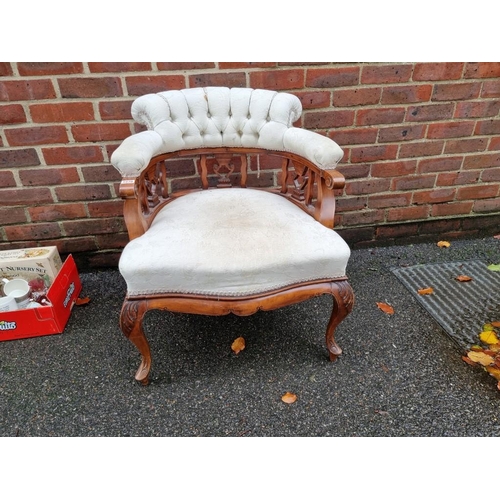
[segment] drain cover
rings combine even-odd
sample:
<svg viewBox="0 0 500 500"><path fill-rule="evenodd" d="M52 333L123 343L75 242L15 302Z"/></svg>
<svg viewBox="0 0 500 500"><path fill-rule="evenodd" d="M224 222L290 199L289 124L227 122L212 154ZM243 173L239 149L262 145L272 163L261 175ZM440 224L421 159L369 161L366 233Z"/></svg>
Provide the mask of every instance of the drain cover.
<svg viewBox="0 0 500 500"><path fill-rule="evenodd" d="M486 263L478 260L469 261L419 265L408 267L391 269L394 274L410 292L418 302L452 338L462 350L466 350L473 344L478 343L478 335L482 330L482 326L486 323L494 321L500 321L500 273L488 270ZM429 295L419 295L418 289L433 288L433 293ZM461 282L456 279L460 275L468 276L473 280Z"/></svg>

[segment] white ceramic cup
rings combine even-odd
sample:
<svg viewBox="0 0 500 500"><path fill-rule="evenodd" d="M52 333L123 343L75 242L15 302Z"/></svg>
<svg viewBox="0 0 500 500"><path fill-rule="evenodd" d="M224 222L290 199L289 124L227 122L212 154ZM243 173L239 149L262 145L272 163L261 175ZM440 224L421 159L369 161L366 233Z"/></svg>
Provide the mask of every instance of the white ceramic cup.
<svg viewBox="0 0 500 500"><path fill-rule="evenodd" d="M24 308L28 305L31 293L31 289L28 282L25 280L20 278L16 278L11 280L7 280L3 279L4 283L3 290L6 296L14 297L16 302L17 302L18 308Z"/></svg>
<svg viewBox="0 0 500 500"><path fill-rule="evenodd" d="M13 311L18 309L18 305L16 301L15 297L8 295L6 296L0 297L0 312L4 312Z"/></svg>

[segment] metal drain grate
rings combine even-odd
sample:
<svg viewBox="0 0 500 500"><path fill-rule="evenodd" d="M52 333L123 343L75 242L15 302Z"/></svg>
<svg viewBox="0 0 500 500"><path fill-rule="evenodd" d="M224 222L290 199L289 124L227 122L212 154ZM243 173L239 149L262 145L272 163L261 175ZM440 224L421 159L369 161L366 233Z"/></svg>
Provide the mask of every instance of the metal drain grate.
<svg viewBox="0 0 500 500"><path fill-rule="evenodd" d="M404 268L395 268L391 270L422 306L464 351L478 341L478 335L482 330L484 324L493 321L500 321L500 273L488 270L486 263L480 260L471 261L418 265ZM419 295L417 290L432 287L435 293L429 295ZM456 278L462 274L471 277L472 281L460 282Z"/></svg>

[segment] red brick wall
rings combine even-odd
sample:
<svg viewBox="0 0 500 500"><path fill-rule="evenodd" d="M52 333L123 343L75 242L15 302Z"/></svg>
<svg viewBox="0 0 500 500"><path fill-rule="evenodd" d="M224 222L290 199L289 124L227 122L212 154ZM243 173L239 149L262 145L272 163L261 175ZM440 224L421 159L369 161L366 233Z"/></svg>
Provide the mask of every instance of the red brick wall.
<svg viewBox="0 0 500 500"><path fill-rule="evenodd" d="M122 203L117 197L119 177L109 162L110 155L122 139L137 131L129 115L132 99L145 93L187 87L217 85L275 89L293 92L301 99L304 110L300 125L334 138L346 151L340 167L347 179L346 189L338 197L337 228L354 245L417 240L422 237L453 237L500 232L500 63L161 63L0 63L0 250L42 244L56 244L62 253L85 255L93 265L113 263L127 239L122 217Z"/></svg>

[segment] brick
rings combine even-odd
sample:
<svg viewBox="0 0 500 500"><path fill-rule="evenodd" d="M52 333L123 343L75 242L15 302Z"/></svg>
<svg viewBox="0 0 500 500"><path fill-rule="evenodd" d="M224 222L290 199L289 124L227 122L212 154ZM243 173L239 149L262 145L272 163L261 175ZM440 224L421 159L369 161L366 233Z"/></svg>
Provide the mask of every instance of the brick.
<svg viewBox="0 0 500 500"><path fill-rule="evenodd" d="M369 227L367 228L356 228L348 229L344 228L337 231L342 237L349 245L354 245L361 242L373 242L375 235L375 227Z"/></svg>
<svg viewBox="0 0 500 500"><path fill-rule="evenodd" d="M79 176L76 168L69 167L65 168L44 168L40 167L36 169L24 169L19 172L20 178L24 186L44 186L74 183L79 182Z"/></svg>
<svg viewBox="0 0 500 500"><path fill-rule="evenodd" d="M485 199L487 200L478 200L474 202L474 212L480 213L491 212L496 212L500 210L500 198L496 198L491 200Z"/></svg>
<svg viewBox="0 0 500 500"><path fill-rule="evenodd" d="M80 62L18 62L17 66L20 76L44 76L53 75L74 74L83 73L83 64Z"/></svg>
<svg viewBox="0 0 500 500"><path fill-rule="evenodd" d="M130 72L147 71L151 71L152 67L150 62L89 62L88 65L91 73L117 73Z"/></svg>
<svg viewBox="0 0 500 500"><path fill-rule="evenodd" d="M408 206L411 201L411 193L392 193L388 194L372 195L368 197L368 208L376 208L380 209L394 207Z"/></svg>
<svg viewBox="0 0 500 500"><path fill-rule="evenodd" d="M474 132L475 135L500 135L500 119L488 119L490 120L478 121L477 123Z"/></svg>
<svg viewBox="0 0 500 500"><path fill-rule="evenodd" d="M458 188L457 195L457 200L469 200L489 198L493 198L498 196L499 188L498 184L491 185L481 185L462 187Z"/></svg>
<svg viewBox="0 0 500 500"><path fill-rule="evenodd" d="M87 98L110 97L119 97L123 96L121 82L119 77L83 77L79 78L62 78L58 79L58 83L62 97L65 98Z"/></svg>
<svg viewBox="0 0 500 500"><path fill-rule="evenodd" d="M93 183L98 182L117 182L121 181L121 174L111 165L107 164L105 165L101 165L82 167L81 169L83 176L85 182Z"/></svg>
<svg viewBox="0 0 500 500"><path fill-rule="evenodd" d="M388 127L380 128L378 138L378 142L394 142L411 141L416 140L423 139L425 135L426 125L414 125L408 124L402 126Z"/></svg>
<svg viewBox="0 0 500 500"><path fill-rule="evenodd" d="M370 194L388 191L390 187L390 179L366 179L364 180L356 181L352 181L346 184L345 191L346 195L353 195L357 196L366 194Z"/></svg>
<svg viewBox="0 0 500 500"><path fill-rule="evenodd" d="M496 167L498 168L491 168L483 171L481 175L481 181L484 182L500 182L500 167Z"/></svg>
<svg viewBox="0 0 500 500"><path fill-rule="evenodd" d="M215 69L215 63L211 62L158 62L157 65L158 70L163 71L177 71L184 70L207 69Z"/></svg>
<svg viewBox="0 0 500 500"><path fill-rule="evenodd" d="M441 188L443 189L438 189L418 191L413 193L413 197L412 202L419 205L421 204L425 204L444 203L454 201L456 193L456 188Z"/></svg>
<svg viewBox="0 0 500 500"><path fill-rule="evenodd" d="M452 62L450 63L417 63L415 66L412 77L413 81L424 81L455 80L460 79L462 74L464 65L460 62Z"/></svg>
<svg viewBox="0 0 500 500"><path fill-rule="evenodd" d="M433 123L428 125L427 134L427 138L432 139L440 139L471 136L474 130L475 122L471 121L449 121L451 122L439 123Z"/></svg>
<svg viewBox="0 0 500 500"><path fill-rule="evenodd" d="M362 178L368 177L370 170L370 165L364 164L353 164L352 163L345 165L339 165L337 168L338 171L343 174L346 179Z"/></svg>
<svg viewBox="0 0 500 500"><path fill-rule="evenodd" d="M493 151L500 150L500 136L496 137L492 137L488 148L489 151Z"/></svg>
<svg viewBox="0 0 500 500"><path fill-rule="evenodd" d="M449 220L443 220L427 221L421 225L420 233L425 234L429 234L436 233L442 235L446 232L455 231L459 231L461 227L461 221L456 219L451 219Z"/></svg>
<svg viewBox="0 0 500 500"><path fill-rule="evenodd" d="M115 233L124 231L124 222L122 218L113 217L111 218L99 218L71 221L63 221L62 224L65 235L70 237L79 236L83 236L91 234L94 235L104 233Z"/></svg>
<svg viewBox="0 0 500 500"><path fill-rule="evenodd" d="M330 106L331 94L329 91L311 91L309 92L294 92L295 95L300 99L303 109L321 108Z"/></svg>
<svg viewBox="0 0 500 500"><path fill-rule="evenodd" d="M185 87L185 79L183 75L153 75L149 76L145 75L146 76L135 76L125 77L126 85L129 95L134 96L138 96L150 93L155 93L170 90L178 90Z"/></svg>
<svg viewBox="0 0 500 500"><path fill-rule="evenodd" d="M10 171L0 171L0 184L1 188L14 187L16 186L16 180L15 180L12 172Z"/></svg>
<svg viewBox="0 0 500 500"><path fill-rule="evenodd" d="M102 120L129 120L132 118L131 111L132 100L128 100L126 101L104 101L99 103L99 113Z"/></svg>
<svg viewBox="0 0 500 500"><path fill-rule="evenodd" d="M244 72L233 72L229 73L207 73L194 75L190 75L188 79L189 83L189 87L222 86L231 87L246 87L246 76Z"/></svg>
<svg viewBox="0 0 500 500"><path fill-rule="evenodd" d="M445 217L469 214L472 210L473 204L472 200L467 202L462 202L450 203L434 205L431 208L431 217Z"/></svg>
<svg viewBox="0 0 500 500"><path fill-rule="evenodd" d="M486 153L484 154L472 155L464 157L464 162L463 169L480 169L492 167L496 167L500 166L500 153Z"/></svg>
<svg viewBox="0 0 500 500"><path fill-rule="evenodd" d="M413 143L401 144L399 151L399 158L409 158L425 156L436 156L441 154L443 149L444 141L424 141L426 142Z"/></svg>
<svg viewBox="0 0 500 500"><path fill-rule="evenodd" d="M484 81L483 83L481 95L482 98L496 98L500 97L500 80L496 79L492 81Z"/></svg>
<svg viewBox="0 0 500 500"><path fill-rule="evenodd" d="M356 125L361 126L382 124L399 123L403 122L405 114L405 108L377 108L373 109L359 109L356 116Z"/></svg>
<svg viewBox="0 0 500 500"><path fill-rule="evenodd" d="M108 199L112 196L108 185L96 184L91 185L63 186L55 188L57 199L62 202L67 201L90 201L98 199Z"/></svg>
<svg viewBox="0 0 500 500"><path fill-rule="evenodd" d="M444 172L439 174L436 183L437 186L448 186L457 185L472 184L477 182L480 175L480 171L463 171L461 172Z"/></svg>
<svg viewBox="0 0 500 500"><path fill-rule="evenodd" d="M399 83L406 82L410 80L413 68L411 64L399 64L397 65L376 65L374 66L370 65L362 68L361 79L361 84L378 84Z"/></svg>
<svg viewBox="0 0 500 500"><path fill-rule="evenodd" d="M17 188L15 189L2 189L2 195L0 198L0 206L21 205L34 205L38 203L54 202L53 198L49 188Z"/></svg>
<svg viewBox="0 0 500 500"><path fill-rule="evenodd" d="M262 88L274 90L281 90L303 88L305 79L304 70L302 69L284 69L282 70L277 70L257 71L249 74L250 87L255 88Z"/></svg>
<svg viewBox="0 0 500 500"><path fill-rule="evenodd" d="M453 101L478 98L481 90L481 82L473 82L469 83L457 83L435 84L432 96L432 101Z"/></svg>
<svg viewBox="0 0 500 500"><path fill-rule="evenodd" d="M28 166L35 166L40 164L40 159L39 161L38 155L35 149L30 148L26 149L0 150L0 168L10 168Z"/></svg>
<svg viewBox="0 0 500 500"><path fill-rule="evenodd" d="M11 124L24 123L26 122L26 116L23 107L19 104L0 105L0 124L7 125Z"/></svg>
<svg viewBox="0 0 500 500"><path fill-rule="evenodd" d="M398 145L383 145L379 146L373 146L355 147L351 149L350 160L353 163L371 162L383 160L387 160L396 159L398 149Z"/></svg>
<svg viewBox="0 0 500 500"><path fill-rule="evenodd" d="M59 203L57 204L45 205L34 207L28 207L28 211L33 222L46 222L62 220L85 218L87 214L84 204L78 203Z"/></svg>
<svg viewBox="0 0 500 500"><path fill-rule="evenodd" d="M6 208L0 208L0 225L15 224L28 222L24 208L18 207L8 207Z"/></svg>
<svg viewBox="0 0 500 500"><path fill-rule="evenodd" d="M90 145L88 146L72 146L56 147L42 148L42 153L46 164L49 165L84 164L102 162L103 160L103 154L101 148L98 146Z"/></svg>
<svg viewBox="0 0 500 500"><path fill-rule="evenodd" d="M50 238L57 238L62 235L58 223L39 223L33 224L27 223L29 224L6 226L4 229L7 237L9 241L42 240Z"/></svg>
<svg viewBox="0 0 500 500"><path fill-rule="evenodd" d="M381 101L382 104L400 104L420 102L425 102L430 100L432 92L432 85L410 85L404 86L386 87L383 89Z"/></svg>
<svg viewBox="0 0 500 500"><path fill-rule="evenodd" d="M391 190L396 191L406 191L422 189L434 187L435 181L437 176L430 174L428 175L417 175L402 177L397 178L392 180Z"/></svg>
<svg viewBox="0 0 500 500"><path fill-rule="evenodd" d="M360 196L358 197L341 197L336 200L336 212L354 211L362 210L367 207L367 196Z"/></svg>
<svg viewBox="0 0 500 500"><path fill-rule="evenodd" d="M486 149L488 140L485 138L479 138L477 139L456 139L447 141L445 147L444 154L455 154L459 153L480 152Z"/></svg>
<svg viewBox="0 0 500 500"><path fill-rule="evenodd" d="M62 103L46 104L34 104L30 105L30 111L33 122L39 123L86 121L94 120L94 112L92 103L88 102L60 102Z"/></svg>
<svg viewBox="0 0 500 500"><path fill-rule="evenodd" d="M445 158L440 158L424 159L419 161L418 166L418 172L421 173L437 172L450 171L455 171L460 169L463 161L463 157L443 157Z"/></svg>
<svg viewBox="0 0 500 500"><path fill-rule="evenodd" d="M357 106L375 104L379 102L381 94L381 89L377 88L361 88L357 89L334 90L333 95L333 105L337 107L342 107Z"/></svg>
<svg viewBox="0 0 500 500"><path fill-rule="evenodd" d="M390 208L388 209L386 218L388 222L402 222L421 219L427 219L429 211L429 207L422 205L420 206L415 206L396 208Z"/></svg>
<svg viewBox="0 0 500 500"><path fill-rule="evenodd" d="M12 76L13 75L12 64L13 63L5 62L0 62L0 77Z"/></svg>
<svg viewBox="0 0 500 500"><path fill-rule="evenodd" d="M129 125L126 123L95 123L91 124L72 125L71 129L74 139L78 142L96 142L116 140L122 140L131 135Z"/></svg>
<svg viewBox="0 0 500 500"><path fill-rule="evenodd" d="M363 128L357 127L350 129L337 129L333 131L328 133L328 137L329 137L335 141L341 146L345 145L364 144L372 144L376 142L378 132L376 128Z"/></svg>
<svg viewBox="0 0 500 500"><path fill-rule="evenodd" d="M91 202L87 204L90 217L96 218L109 217L123 217L123 201L120 199L117 200L103 201Z"/></svg>
<svg viewBox="0 0 500 500"><path fill-rule="evenodd" d="M77 254L72 256L75 257L85 252L90 252L98 250L96 242L95 236L90 236L58 239L56 242L52 242L53 244L57 244L58 248L60 254Z"/></svg>
<svg viewBox="0 0 500 500"><path fill-rule="evenodd" d="M272 62L219 62L218 65L219 69L231 69L252 68L266 68L277 67L276 63ZM203 64L201 63L192 63L195 64ZM191 69L196 69L194 68L188 68ZM209 63L204 63L207 64Z"/></svg>
<svg viewBox="0 0 500 500"><path fill-rule="evenodd" d="M414 223L412 224L399 224L383 226L376 227L376 238L380 239L401 238L407 236L412 236L418 233L418 225Z"/></svg>
<svg viewBox="0 0 500 500"><path fill-rule="evenodd" d="M67 143L68 139L65 127L63 126L41 126L37 127L30 127L11 129L5 129L5 134L10 146L40 145L44 144Z"/></svg>
<svg viewBox="0 0 500 500"><path fill-rule="evenodd" d="M49 79L45 80L20 80L0 81L0 101L13 101L36 100L51 99L57 97L52 83Z"/></svg>
<svg viewBox="0 0 500 500"><path fill-rule="evenodd" d="M407 111L406 120L410 122L417 121L433 121L450 119L453 117L454 105L453 103L448 103L446 104L432 104L417 106L410 106Z"/></svg>
<svg viewBox="0 0 500 500"><path fill-rule="evenodd" d="M467 63L465 73L465 78L500 78L500 62L480 62L478 63Z"/></svg>
<svg viewBox="0 0 500 500"><path fill-rule="evenodd" d="M500 100L492 100L490 101L459 102L456 106L455 118L483 118L492 116L496 116L500 110Z"/></svg>
<svg viewBox="0 0 500 500"><path fill-rule="evenodd" d="M304 127L308 129L325 129L337 127L344 127L353 125L354 121L355 112L351 110L339 111L311 111L304 114Z"/></svg>
<svg viewBox="0 0 500 500"><path fill-rule="evenodd" d="M414 160L410 160L406 161L386 162L373 164L371 167L371 177L395 177L409 175L415 173L416 169L417 162Z"/></svg>
<svg viewBox="0 0 500 500"><path fill-rule="evenodd" d="M319 88L331 88L358 85L359 81L360 70L359 67L351 66L352 67L329 68L317 68L307 69L306 74L306 87Z"/></svg>
<svg viewBox="0 0 500 500"><path fill-rule="evenodd" d="M385 215L383 210L363 210L358 212L344 213L342 216L342 224L346 226L366 225L370 225L385 221Z"/></svg>

